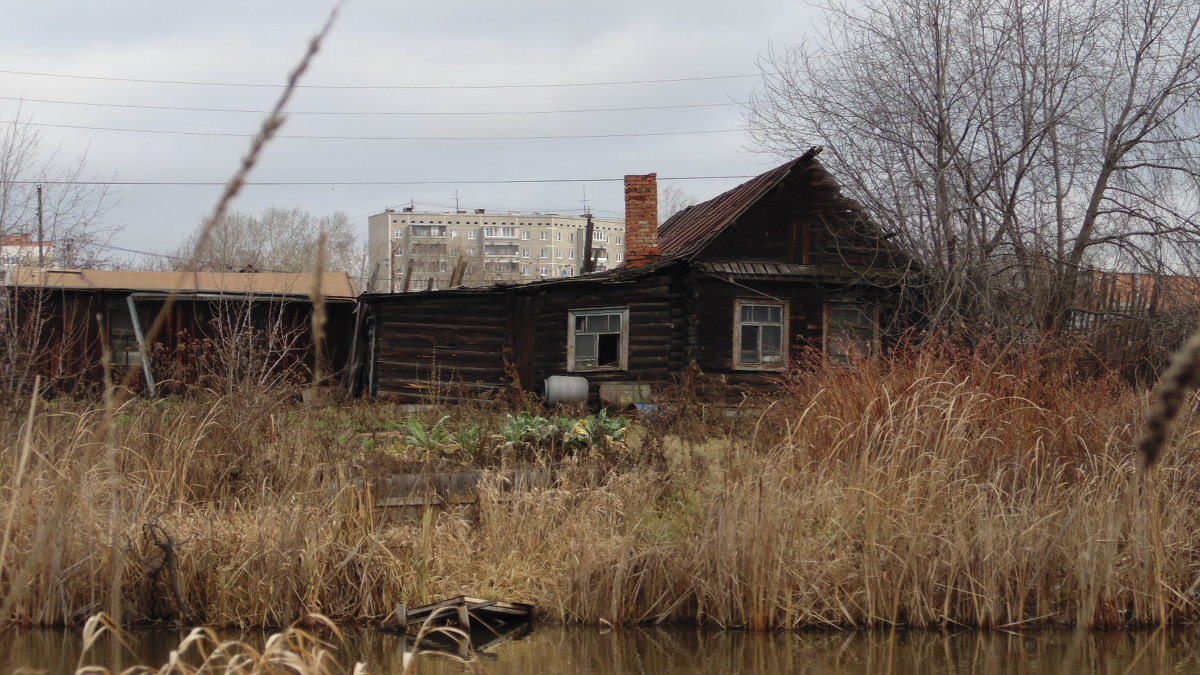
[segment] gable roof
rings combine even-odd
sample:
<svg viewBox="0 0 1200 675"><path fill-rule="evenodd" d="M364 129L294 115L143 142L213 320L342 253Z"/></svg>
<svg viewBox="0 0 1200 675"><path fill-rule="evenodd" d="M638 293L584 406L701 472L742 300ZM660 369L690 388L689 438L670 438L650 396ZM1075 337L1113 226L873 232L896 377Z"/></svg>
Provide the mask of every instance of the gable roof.
<svg viewBox="0 0 1200 675"><path fill-rule="evenodd" d="M705 247L710 241L774 188L799 165L817 164L814 157L820 152L820 148L811 148L802 156L764 173L708 201L687 208L673 216L661 225L659 232L659 246L663 258L691 256Z"/></svg>
<svg viewBox="0 0 1200 675"><path fill-rule="evenodd" d="M187 295L208 294L232 294L274 297L308 297L313 287L313 274L262 272L253 273L221 272L130 271L23 268L9 268L4 275L4 283L17 286L88 290L117 290L168 293L174 291ZM322 291L328 300L352 300L356 294L348 275L344 273L324 273L322 277Z"/></svg>

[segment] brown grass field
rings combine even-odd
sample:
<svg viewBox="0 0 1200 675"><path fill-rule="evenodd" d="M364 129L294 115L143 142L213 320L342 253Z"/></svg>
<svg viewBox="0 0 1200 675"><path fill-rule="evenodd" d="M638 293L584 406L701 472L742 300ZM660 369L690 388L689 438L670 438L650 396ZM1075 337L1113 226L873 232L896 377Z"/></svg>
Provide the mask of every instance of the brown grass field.
<svg viewBox="0 0 1200 675"><path fill-rule="evenodd" d="M1140 480L1130 456L1149 397L1111 379L1075 378L1072 358L1038 349L998 366L976 354L934 345L845 370L818 366L795 370L773 399L747 402L736 419L722 417L683 396L665 402L663 420L636 423L627 444L569 452L506 446L496 435L504 412L486 405L437 411L451 433L469 421L485 431L472 455L447 440L444 448L370 447L360 433L392 427L407 415L378 400L312 407L264 392L127 400L109 417L100 403L62 399L18 401L0 411L0 621L29 625L76 625L102 610L124 622L199 621L211 626L284 626L315 612L342 623L382 621L394 607L462 593L535 603L543 620L586 623L673 622L757 629L816 627L1065 625L1099 627L1187 622L1200 619L1200 469L1190 456L1200 424L1190 407L1180 416L1162 461ZM470 464L496 469L550 463L562 469L553 487L510 493L488 480L474 509L435 510L413 519L386 517L356 480L418 467Z"/></svg>

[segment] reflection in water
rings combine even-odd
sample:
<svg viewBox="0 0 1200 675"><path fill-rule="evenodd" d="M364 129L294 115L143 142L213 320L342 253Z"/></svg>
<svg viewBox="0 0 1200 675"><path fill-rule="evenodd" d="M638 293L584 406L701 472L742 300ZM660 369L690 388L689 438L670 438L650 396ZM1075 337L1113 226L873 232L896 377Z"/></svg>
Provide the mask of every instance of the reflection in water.
<svg viewBox="0 0 1200 675"><path fill-rule="evenodd" d="M1200 634L1194 629L1076 633L1060 631L934 633L913 631L768 633L718 632L671 628L633 628L607 631L575 627L539 626L529 635L489 646L486 657L468 666L435 657L421 657L415 672L428 674L478 672L498 675L529 672L643 674L809 673L927 675L966 673L1000 674L1200 672ZM10 673L22 665L50 673L73 673L79 654L79 632L37 631L10 631L0 637L0 671ZM348 630L345 659L366 661L370 674L385 675L400 673L405 642L398 637L367 630ZM140 663L161 665L183 634L162 631L133 633ZM89 663L104 664L110 652L105 647ZM263 635L240 635L242 639L261 642Z"/></svg>

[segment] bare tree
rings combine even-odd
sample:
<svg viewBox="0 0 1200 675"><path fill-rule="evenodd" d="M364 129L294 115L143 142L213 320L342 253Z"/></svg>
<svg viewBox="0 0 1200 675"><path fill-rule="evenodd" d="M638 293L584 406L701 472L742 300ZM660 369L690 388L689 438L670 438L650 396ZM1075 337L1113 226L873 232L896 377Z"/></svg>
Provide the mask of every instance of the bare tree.
<svg viewBox="0 0 1200 675"><path fill-rule="evenodd" d="M215 225L205 250L195 251L198 232L188 237L168 259L168 266L182 268L195 254L197 269L211 271L259 271L308 272L316 267L317 241L323 231L327 236L325 270L360 275L363 271L363 254L349 216L341 211L325 216L315 216L300 209L269 208L257 215L233 212L227 214Z"/></svg>
<svg viewBox="0 0 1200 675"><path fill-rule="evenodd" d="M120 228L102 222L111 202L108 186L98 181L85 180L86 156L63 162L58 150L46 150L44 135L18 108L0 129L0 235L28 234L36 240L38 229L38 185L42 185L42 218L43 240L51 246L44 253L47 262L59 267L95 267L105 263L104 248Z"/></svg>
<svg viewBox="0 0 1200 675"><path fill-rule="evenodd" d="M1191 271L1200 259L1198 220L1200 64L1200 5L1191 0L1000 0L870 0L863 4L827 4L824 31L809 42L771 52L761 59L762 85L746 109L751 133L763 149L793 156L815 143L828 146L823 158L853 196L917 258L932 285L922 295L931 318L945 322L988 322L995 327L1025 323L1053 332L1066 327L1082 293L1089 266L1161 273Z"/></svg>
<svg viewBox="0 0 1200 675"><path fill-rule="evenodd" d="M677 213L697 203L696 198L675 185L668 185L661 192L659 203L659 219L660 223L665 221Z"/></svg>

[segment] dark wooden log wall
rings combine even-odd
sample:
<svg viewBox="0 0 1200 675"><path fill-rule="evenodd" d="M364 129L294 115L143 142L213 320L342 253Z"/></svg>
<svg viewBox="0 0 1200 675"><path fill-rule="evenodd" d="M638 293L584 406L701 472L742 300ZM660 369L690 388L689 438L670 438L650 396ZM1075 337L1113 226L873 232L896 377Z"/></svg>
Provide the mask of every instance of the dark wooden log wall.
<svg viewBox="0 0 1200 675"><path fill-rule="evenodd" d="M894 268L899 262L895 252L852 202L840 196L835 186L822 182L823 173L800 171L791 175L751 207L699 254L698 259L727 261L740 260L768 261L859 269L868 268Z"/></svg>
<svg viewBox="0 0 1200 675"><path fill-rule="evenodd" d="M59 290L17 289L10 292L10 301L18 304L17 315L22 327L34 340L27 345L12 345L28 354L26 363L53 389L79 395L100 389L103 379L101 361L107 337L110 304L115 303L123 312L129 291ZM214 338L213 320L222 310L222 302L184 298L175 304L151 350L156 379L172 378L193 385L206 348L205 340ZM281 365L288 368L300 361L311 362L311 305L302 301L269 302L259 301L251 306L252 322L258 330L280 330L298 333L297 349L282 360ZM345 366L353 322L354 307L350 302L327 303L326 370L335 375ZM162 306L162 300L139 298L137 304L142 316L155 317ZM114 377L118 382L124 376L124 367L115 366ZM17 332L9 331L6 340L26 339ZM151 326L147 321L142 327L147 332ZM135 386L140 387L143 381L140 377Z"/></svg>
<svg viewBox="0 0 1200 675"><path fill-rule="evenodd" d="M771 281L738 279L736 284L709 275L697 275L692 282L700 299L695 311L698 340L696 361L701 370L710 375L719 375L736 388L763 390L773 388L780 371L734 369L734 350L735 304L737 300L782 300L788 303L788 337L789 359L793 364L805 349L823 349L824 309L827 302L852 300L885 305L887 297L874 289L800 280L783 280Z"/></svg>
<svg viewBox="0 0 1200 675"><path fill-rule="evenodd" d="M440 293L400 296L383 296L371 302L376 320L376 361L374 390L379 393L390 392L407 401L416 402L457 397L458 388L477 393L498 388L505 379L504 349L508 344L508 299L502 290L487 293L451 294Z"/></svg>
<svg viewBox="0 0 1200 675"><path fill-rule="evenodd" d="M535 296L535 338L531 386L536 392L541 390L547 377L554 375L573 375L587 378L591 391L595 392L601 382L669 382L672 372L679 372L684 364L683 288L672 275L665 273L619 282L565 284L550 288ZM569 372L567 361L568 316L570 310L627 306L629 311L628 370Z"/></svg>

